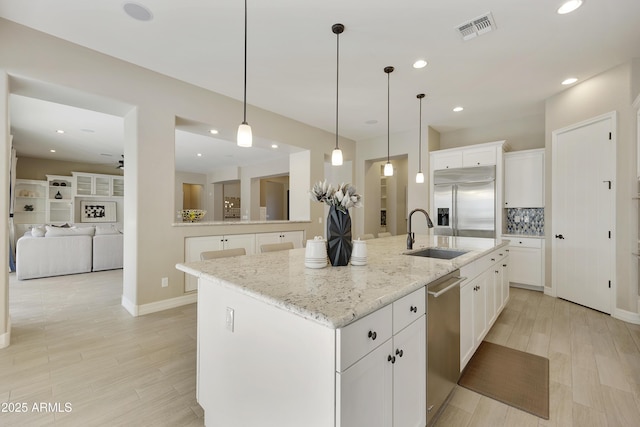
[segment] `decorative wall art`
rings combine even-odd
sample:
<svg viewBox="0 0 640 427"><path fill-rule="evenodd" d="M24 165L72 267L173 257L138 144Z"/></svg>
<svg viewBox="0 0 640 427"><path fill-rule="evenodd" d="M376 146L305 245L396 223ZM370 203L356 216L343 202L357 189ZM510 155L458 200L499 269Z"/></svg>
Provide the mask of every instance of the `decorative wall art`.
<svg viewBox="0 0 640 427"><path fill-rule="evenodd" d="M116 202L88 201L84 200L80 202L80 210L81 222L116 222Z"/></svg>

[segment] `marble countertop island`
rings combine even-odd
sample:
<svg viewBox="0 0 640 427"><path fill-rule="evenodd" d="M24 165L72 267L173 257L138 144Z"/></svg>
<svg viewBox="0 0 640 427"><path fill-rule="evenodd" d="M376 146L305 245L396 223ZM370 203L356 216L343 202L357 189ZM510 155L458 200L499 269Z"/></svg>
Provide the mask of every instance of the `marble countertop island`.
<svg viewBox="0 0 640 427"><path fill-rule="evenodd" d="M367 240L367 266L349 266L312 269L304 267L305 248L245 256L176 264L177 269L219 285L231 288L266 303L273 305L330 328L340 328L475 260L494 249L508 245L508 241L503 242L497 239L420 235L416 235L413 251L428 247L433 247L468 250L467 253L452 260L445 260L406 255L406 235Z"/></svg>

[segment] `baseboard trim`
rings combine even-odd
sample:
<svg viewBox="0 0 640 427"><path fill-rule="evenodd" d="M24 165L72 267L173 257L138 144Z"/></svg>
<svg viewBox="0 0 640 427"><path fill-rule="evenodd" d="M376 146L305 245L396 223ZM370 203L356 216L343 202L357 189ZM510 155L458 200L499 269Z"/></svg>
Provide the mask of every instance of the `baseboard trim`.
<svg viewBox="0 0 640 427"><path fill-rule="evenodd" d="M11 327L11 317L9 317L7 327L7 332L0 335L0 349L8 347L10 345Z"/></svg>
<svg viewBox="0 0 640 427"><path fill-rule="evenodd" d="M177 297L163 300L151 303L140 305L135 305L123 296L122 299L122 305L132 316L136 317L152 313L166 310L190 304L197 302L197 293L193 293Z"/></svg>
<svg viewBox="0 0 640 427"><path fill-rule="evenodd" d="M621 309L616 308L611 315L615 318L629 323L636 324L640 324L640 314Z"/></svg>
<svg viewBox="0 0 640 427"><path fill-rule="evenodd" d="M522 284L515 282L510 282L510 287L518 288L528 290L543 292L545 287L541 286L531 285L526 284Z"/></svg>

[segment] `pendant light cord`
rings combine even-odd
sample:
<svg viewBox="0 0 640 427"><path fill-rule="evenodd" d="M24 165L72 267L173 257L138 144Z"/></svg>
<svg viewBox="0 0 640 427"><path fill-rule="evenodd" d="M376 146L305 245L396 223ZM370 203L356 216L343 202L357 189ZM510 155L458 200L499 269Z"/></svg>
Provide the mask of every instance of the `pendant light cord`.
<svg viewBox="0 0 640 427"><path fill-rule="evenodd" d="M390 147L389 149L390 143L390 72L387 72L388 80L388 91L387 114L387 124L388 124L387 128L388 154L388 159L387 163L391 162L390 161Z"/></svg>
<svg viewBox="0 0 640 427"><path fill-rule="evenodd" d="M336 65L337 63L336 70L336 132L335 130L336 138L336 144L335 149L339 149L338 141L339 139L338 133L339 103L339 33L340 32L336 33L337 41L337 47L336 51L337 53L336 58L337 56Z"/></svg>
<svg viewBox="0 0 640 427"><path fill-rule="evenodd" d="M419 96L419 172L423 172L421 170L421 157L422 159L421 150L421 135L422 135L421 131L421 127L422 107L422 97Z"/></svg>
<svg viewBox="0 0 640 427"><path fill-rule="evenodd" d="M245 0L244 5L244 65L244 99L243 124L247 124L246 120L247 100L246 93L247 95L247 0Z"/></svg>

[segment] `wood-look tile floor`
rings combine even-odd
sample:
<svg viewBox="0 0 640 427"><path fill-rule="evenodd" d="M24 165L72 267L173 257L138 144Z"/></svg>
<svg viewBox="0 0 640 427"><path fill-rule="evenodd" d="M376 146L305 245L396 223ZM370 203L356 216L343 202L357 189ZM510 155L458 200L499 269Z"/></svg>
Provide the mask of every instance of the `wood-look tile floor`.
<svg viewBox="0 0 640 427"><path fill-rule="evenodd" d="M134 318L121 306L122 270L109 271L21 281L17 281L14 274L10 274L10 311L12 322L11 346L0 350L0 406L0 410L16 410L15 404L26 404L27 412L0 412L0 426L203 426L203 411L195 399L196 369L196 304ZM40 403L53 405L39 413ZM65 412L65 404L69 404L71 411Z"/></svg>
<svg viewBox="0 0 640 427"><path fill-rule="evenodd" d="M52 278L17 281L14 274L10 275L10 310L13 324L11 346L0 351L0 404L27 403L27 413L0 412L0 426L203 426L203 412L195 398L196 332L196 304L134 318L121 307L122 271L116 270ZM586 308L536 292L511 288L511 300L487 336L488 341L541 355L550 358L551 402L550 420L543 420L458 386L437 423L437 427L498 426L609 426L640 426L640 326L625 323ZM33 411L34 404L59 404L59 412ZM66 403L71 404L71 412L64 412Z"/></svg>
<svg viewBox="0 0 640 427"><path fill-rule="evenodd" d="M486 337L487 341L547 357L550 361L550 420L544 420L461 387L457 386L451 399L436 423L436 427L473 427L477 426L504 427L521 426L596 427L640 426L640 326L622 322L602 313L559 299L546 296L539 292L511 288L510 301Z"/></svg>

